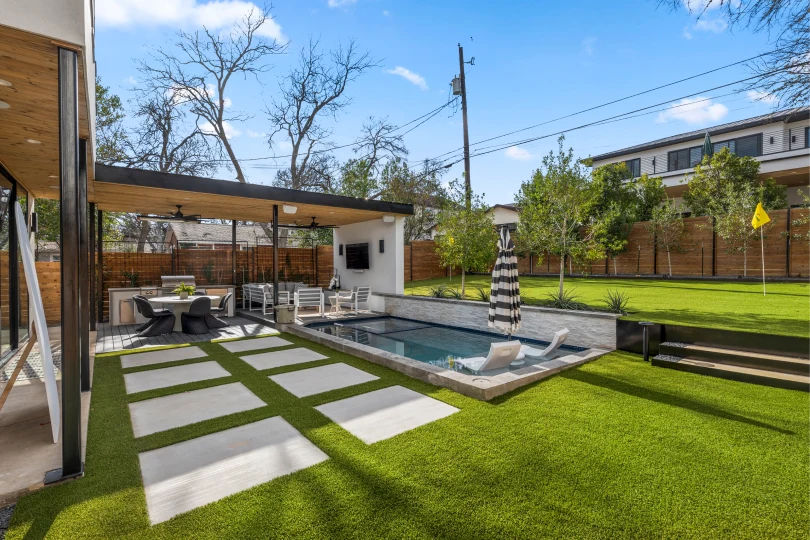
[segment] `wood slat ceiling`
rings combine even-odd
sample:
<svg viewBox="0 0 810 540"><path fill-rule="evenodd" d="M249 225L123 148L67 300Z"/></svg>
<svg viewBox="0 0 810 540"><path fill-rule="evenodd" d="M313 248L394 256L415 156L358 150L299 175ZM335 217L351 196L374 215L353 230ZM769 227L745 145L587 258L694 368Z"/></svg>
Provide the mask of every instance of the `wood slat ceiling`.
<svg viewBox="0 0 810 540"><path fill-rule="evenodd" d="M0 25L0 79L10 82L11 86L0 85L0 101L7 103L11 107L0 109L0 161L35 197L59 198L58 86L58 47L49 38L25 32ZM87 140L90 136L83 68L80 53L79 70L79 136ZM30 144L27 139L37 140L42 144ZM87 172L92 177L92 169Z"/></svg>

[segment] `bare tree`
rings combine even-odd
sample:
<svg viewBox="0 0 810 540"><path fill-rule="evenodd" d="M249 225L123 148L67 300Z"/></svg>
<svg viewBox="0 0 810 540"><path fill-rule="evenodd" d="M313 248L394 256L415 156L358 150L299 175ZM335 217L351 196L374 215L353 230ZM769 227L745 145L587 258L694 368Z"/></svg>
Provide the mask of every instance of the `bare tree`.
<svg viewBox="0 0 810 540"><path fill-rule="evenodd" d="M206 29L192 33L180 32L174 50L160 50L153 57L154 63L141 63L140 70L165 90L189 107L190 112L206 122L205 134L215 139L227 155L239 181L245 183L246 179L229 139L230 123L247 120L250 115L227 111L230 101L226 98L227 86L233 76L257 76L269 69L267 62L268 56L283 53L287 45L262 37L260 30L272 18L268 11L251 9L231 31L215 33Z"/></svg>
<svg viewBox="0 0 810 540"><path fill-rule="evenodd" d="M409 153L404 143L403 136L394 134L398 127L388 124L388 118L376 119L370 116L362 127L361 134L356 143L357 145L353 151L357 154L361 154L360 160L367 176L376 176L380 171L383 165L383 160L388 161L400 158L405 158Z"/></svg>
<svg viewBox="0 0 810 540"><path fill-rule="evenodd" d="M340 47L326 55L319 51L319 41L310 40L309 44L301 50L298 64L280 83L280 97L267 107L266 114L274 130L268 139L271 149L277 137L290 143L291 149L289 172L279 172L274 185L296 189L322 189L326 181L318 175L327 160L318 157L328 151L331 146L327 141L332 132L318 121L325 116L335 117L352 101L343 95L349 83L376 64L367 53L357 52L355 41L350 41L347 47Z"/></svg>
<svg viewBox="0 0 810 540"><path fill-rule="evenodd" d="M140 90L136 102L134 115L139 121L126 140L127 166L136 167L177 174L187 174L201 176L212 174L217 168L216 160L220 153L216 145L211 145L209 139L201 132L196 120L189 122L187 113L174 92L168 92L148 81ZM155 228L149 221L141 221L138 227L138 238L137 251L142 253L148 240L153 244L162 241L161 227Z"/></svg>
<svg viewBox="0 0 810 540"><path fill-rule="evenodd" d="M668 6L673 11L685 6L690 13L696 13L699 19L710 9L718 8L731 28L748 28L756 32L767 32L775 51L751 63L750 68L761 77L750 84L750 89L756 89L779 99L780 106L790 107L805 105L810 101L810 9L806 0L657 0L660 5Z"/></svg>

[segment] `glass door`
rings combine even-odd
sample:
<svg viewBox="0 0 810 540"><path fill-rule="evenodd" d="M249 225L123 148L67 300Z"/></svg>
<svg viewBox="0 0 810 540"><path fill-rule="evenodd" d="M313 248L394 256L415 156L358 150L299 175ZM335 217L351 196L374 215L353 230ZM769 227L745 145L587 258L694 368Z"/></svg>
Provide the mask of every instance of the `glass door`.
<svg viewBox="0 0 810 540"><path fill-rule="evenodd" d="M12 185L5 177L0 177L0 358L5 356L12 350L12 337L10 303L10 291L11 287L10 276L10 250L11 228L10 223L12 195ZM16 262L16 253L14 258Z"/></svg>

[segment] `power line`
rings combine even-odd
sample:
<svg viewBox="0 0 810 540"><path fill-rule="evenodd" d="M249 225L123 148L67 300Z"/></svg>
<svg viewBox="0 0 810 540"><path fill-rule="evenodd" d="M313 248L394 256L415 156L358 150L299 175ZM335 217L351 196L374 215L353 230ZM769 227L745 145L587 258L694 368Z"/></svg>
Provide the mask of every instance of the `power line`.
<svg viewBox="0 0 810 540"><path fill-rule="evenodd" d="M607 102L533 125L472 143L471 146L476 146L480 144L539 127L557 121L575 116L643 95L684 82L713 73L763 57L784 50L784 49L777 49L755 56L719 67L675 81ZM455 153L461 149L457 148L434 157L433 159L437 159L446 155Z"/></svg>

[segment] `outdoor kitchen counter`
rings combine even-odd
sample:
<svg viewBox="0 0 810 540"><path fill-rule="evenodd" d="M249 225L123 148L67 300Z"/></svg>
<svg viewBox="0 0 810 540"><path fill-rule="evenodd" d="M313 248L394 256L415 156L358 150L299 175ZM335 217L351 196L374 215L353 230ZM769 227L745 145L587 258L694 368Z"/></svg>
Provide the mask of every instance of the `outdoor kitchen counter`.
<svg viewBox="0 0 810 540"><path fill-rule="evenodd" d="M108 289L109 296L110 324L114 326L130 324L142 324L147 320L135 309L132 297L138 294L144 295L148 298L161 296L165 294L161 286L145 286L140 287L112 288ZM216 296L216 291L225 290L230 293L235 293L235 286L228 284L221 285L209 285L197 287L197 291L204 292L212 291ZM235 308L235 294L233 294L227 305L227 316L233 316ZM225 293L217 296L224 296Z"/></svg>

